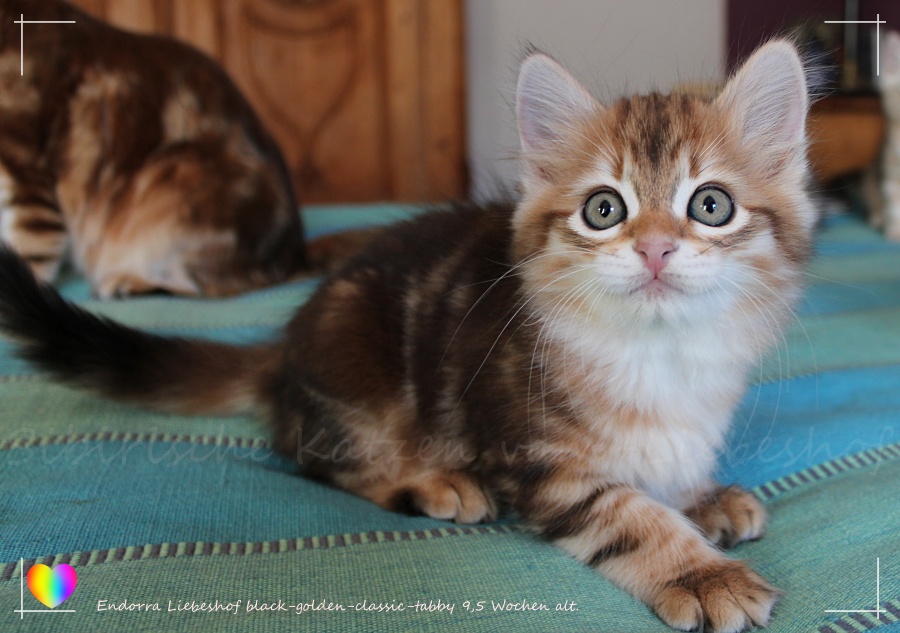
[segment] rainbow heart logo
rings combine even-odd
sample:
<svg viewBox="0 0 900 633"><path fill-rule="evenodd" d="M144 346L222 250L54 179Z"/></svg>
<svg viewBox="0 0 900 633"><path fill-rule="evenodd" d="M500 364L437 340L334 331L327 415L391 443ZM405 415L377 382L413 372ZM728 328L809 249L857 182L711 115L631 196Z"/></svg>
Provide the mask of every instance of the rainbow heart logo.
<svg viewBox="0 0 900 633"><path fill-rule="evenodd" d="M61 564L52 569L44 564L36 564L29 569L27 576L27 586L36 599L51 609L61 604L71 596L77 586L77 575L74 569L68 564Z"/></svg>

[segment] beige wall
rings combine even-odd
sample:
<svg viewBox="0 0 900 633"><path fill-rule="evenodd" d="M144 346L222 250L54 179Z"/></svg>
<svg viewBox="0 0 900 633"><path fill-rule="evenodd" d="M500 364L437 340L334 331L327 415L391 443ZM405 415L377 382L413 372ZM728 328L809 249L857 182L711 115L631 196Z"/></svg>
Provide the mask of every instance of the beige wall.
<svg viewBox="0 0 900 633"><path fill-rule="evenodd" d="M606 100L632 91L669 90L675 83L722 79L725 65L725 0L467 0L468 141L473 194L483 197L492 193L498 183L508 188L516 182L515 156L518 146L514 122L513 102L516 66L528 42L562 62L598 96Z"/></svg>

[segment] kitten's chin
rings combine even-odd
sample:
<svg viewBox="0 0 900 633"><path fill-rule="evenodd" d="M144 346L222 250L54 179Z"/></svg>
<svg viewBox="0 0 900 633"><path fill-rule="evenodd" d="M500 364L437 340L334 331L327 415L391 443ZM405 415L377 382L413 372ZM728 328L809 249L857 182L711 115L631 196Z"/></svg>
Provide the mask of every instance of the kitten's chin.
<svg viewBox="0 0 900 633"><path fill-rule="evenodd" d="M698 294L667 280L656 278L645 281L627 294L627 301L631 304L636 319L643 321L660 321L673 324L695 323L698 311L708 315L716 304L715 293Z"/></svg>
<svg viewBox="0 0 900 633"><path fill-rule="evenodd" d="M629 293L632 299L653 304L660 304L668 302L678 302L684 299L691 294L688 290L672 280L664 277L655 277L644 280L635 287Z"/></svg>

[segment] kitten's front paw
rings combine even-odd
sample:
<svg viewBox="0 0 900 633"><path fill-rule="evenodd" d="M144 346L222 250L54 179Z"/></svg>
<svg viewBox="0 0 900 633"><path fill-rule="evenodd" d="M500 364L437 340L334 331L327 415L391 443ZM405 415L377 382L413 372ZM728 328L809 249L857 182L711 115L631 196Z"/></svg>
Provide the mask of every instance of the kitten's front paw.
<svg viewBox="0 0 900 633"><path fill-rule="evenodd" d="M709 540L715 544L724 548L730 548L744 541L759 539L764 533L767 515L764 505L754 495L736 486L731 486L724 488L720 488L710 493L700 502L684 514L693 521Z"/></svg>
<svg viewBox="0 0 900 633"><path fill-rule="evenodd" d="M704 630L713 633L737 633L756 626L767 626L772 608L781 593L742 562L723 559L692 571L669 583L660 591L651 606L661 619L675 629L686 631Z"/></svg>
<svg viewBox="0 0 900 633"><path fill-rule="evenodd" d="M418 512L437 519L450 520L465 524L494 520L497 515L496 506L492 498L472 475L461 471L440 471L414 481L402 484L390 497L387 507L393 510L414 514Z"/></svg>
<svg viewBox="0 0 900 633"><path fill-rule="evenodd" d="M159 286L153 284L137 276L125 274L108 274L95 287L95 292L98 297L105 300L116 298L123 298L131 295L146 294L160 290Z"/></svg>

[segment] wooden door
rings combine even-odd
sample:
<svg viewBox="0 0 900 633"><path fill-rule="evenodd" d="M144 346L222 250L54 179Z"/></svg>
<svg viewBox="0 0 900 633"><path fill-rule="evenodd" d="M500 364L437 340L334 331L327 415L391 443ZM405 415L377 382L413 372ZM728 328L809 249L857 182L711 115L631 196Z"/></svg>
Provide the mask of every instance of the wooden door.
<svg viewBox="0 0 900 633"><path fill-rule="evenodd" d="M125 29L171 35L200 48L224 65L282 146L301 200L315 202L393 200L415 201L457 199L465 195L462 0L189 0L77 0L76 5Z"/></svg>

